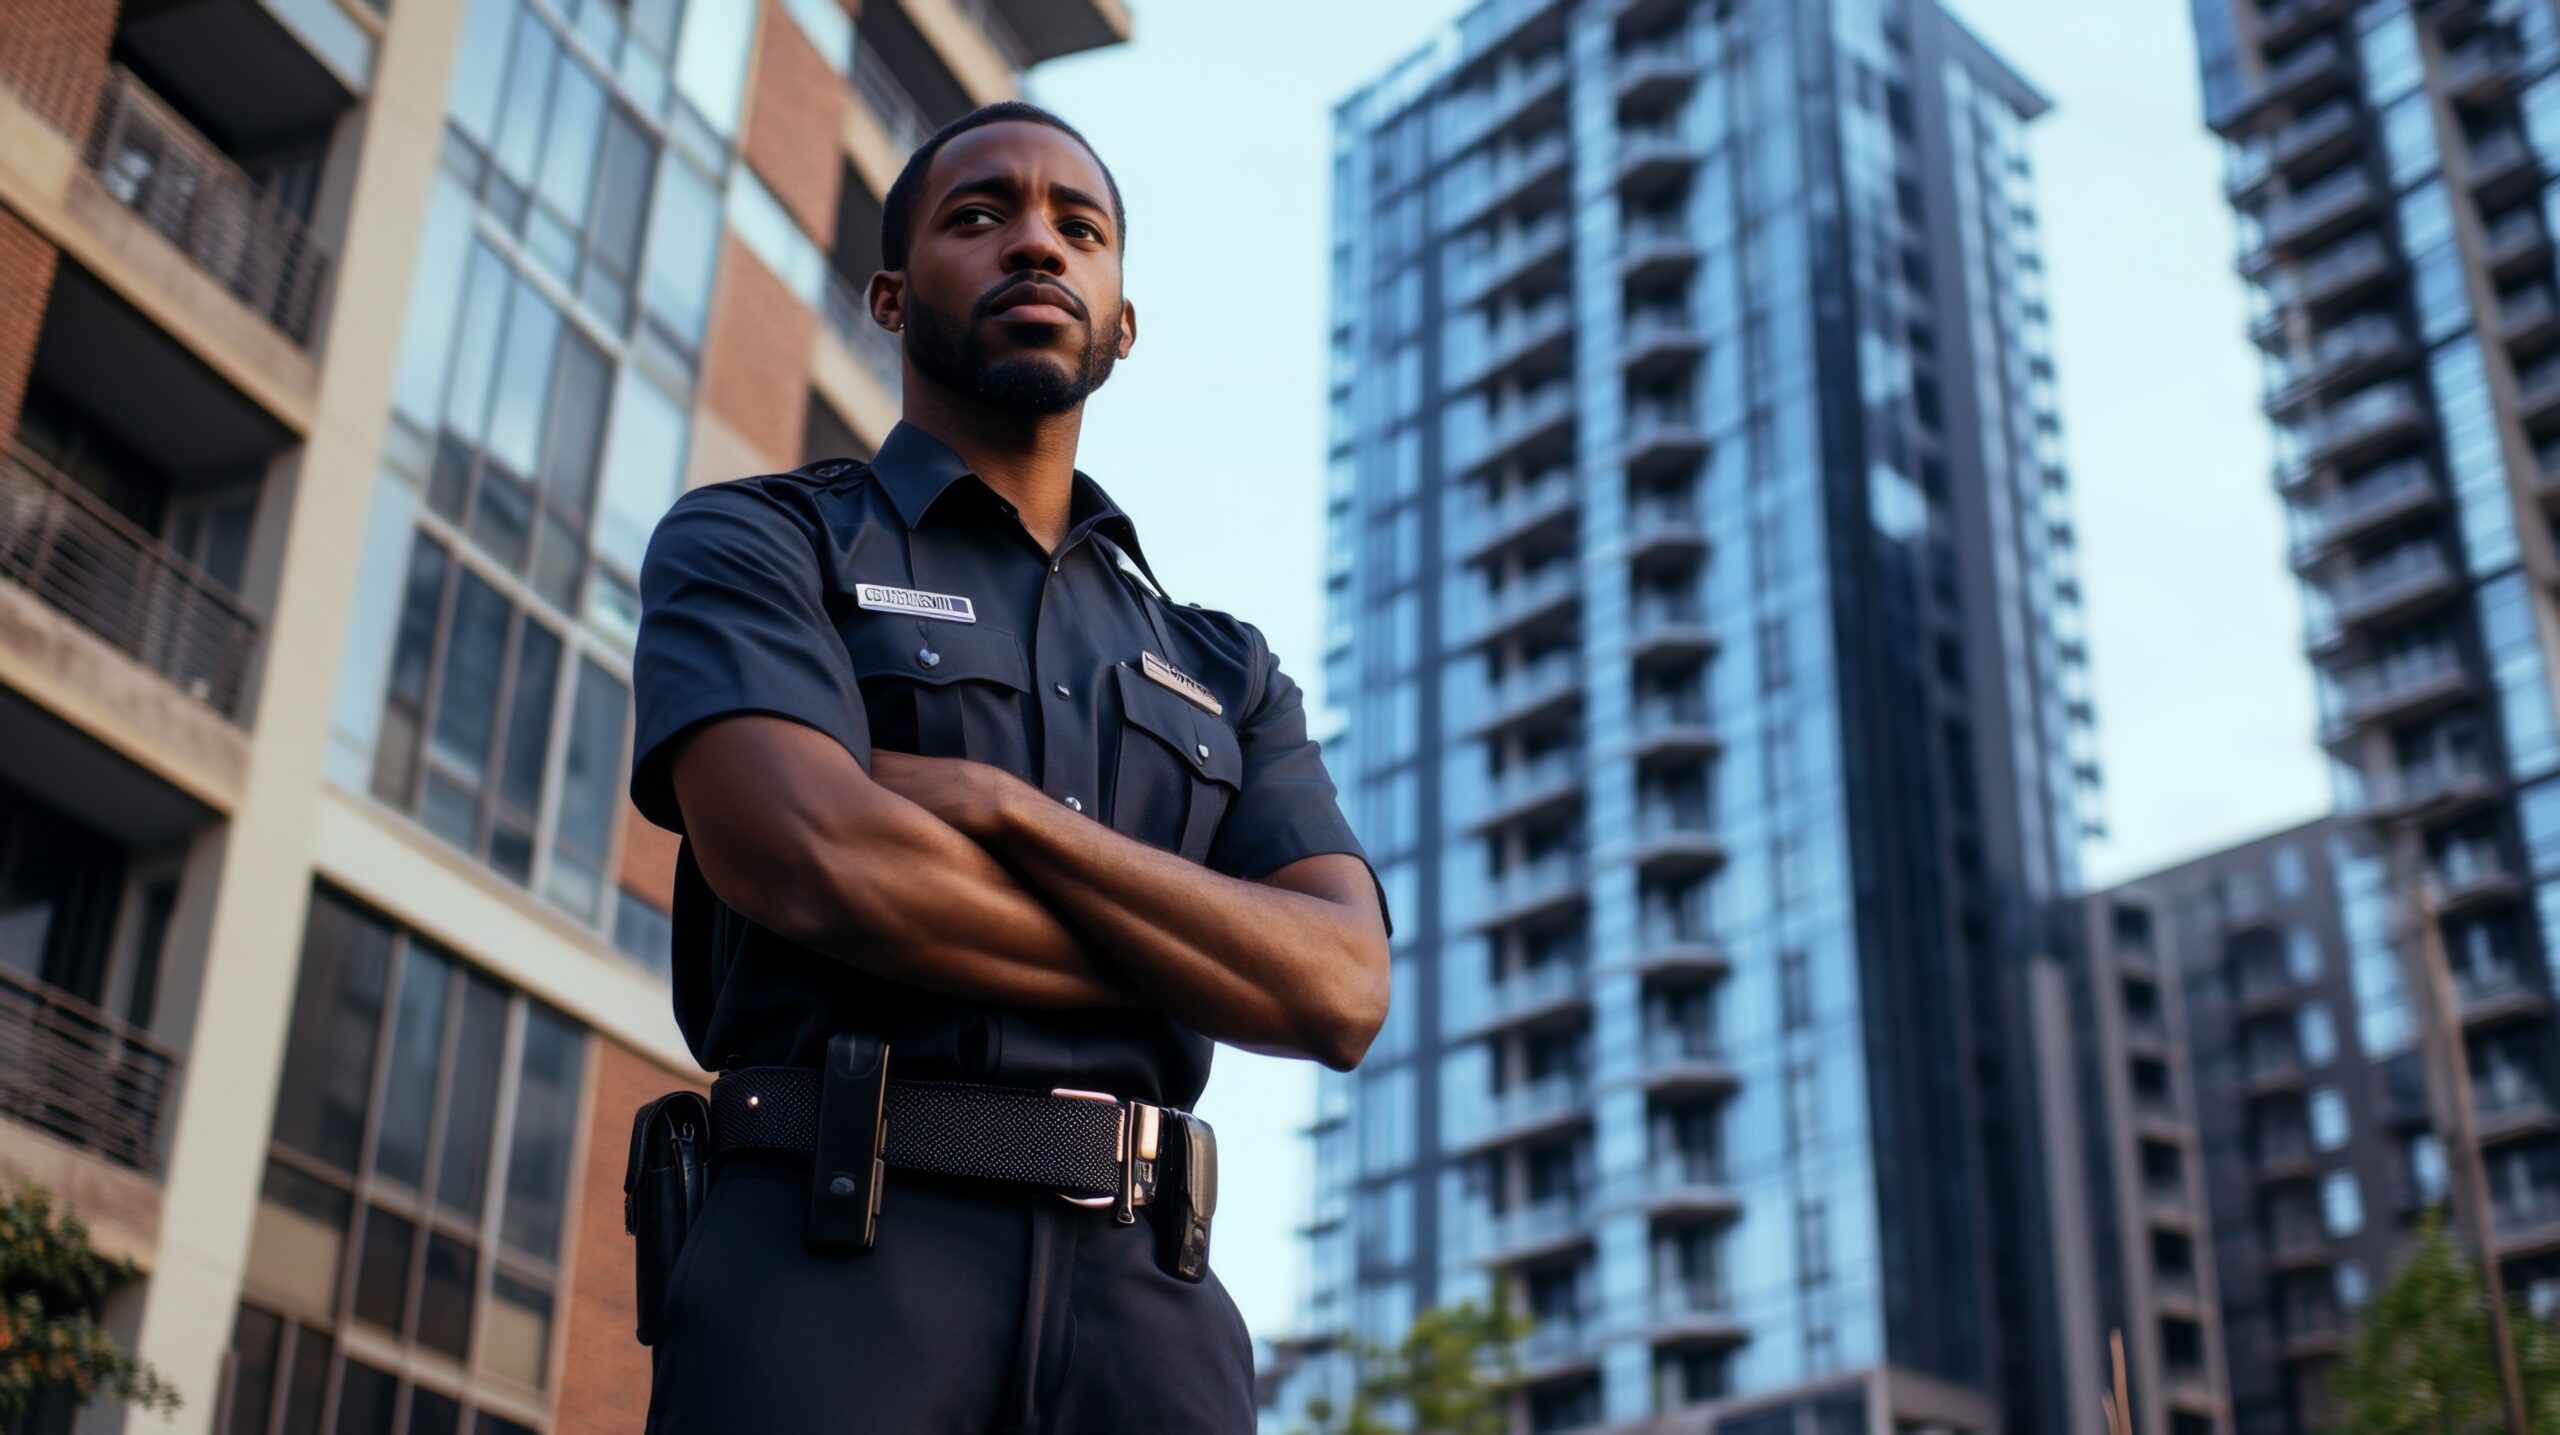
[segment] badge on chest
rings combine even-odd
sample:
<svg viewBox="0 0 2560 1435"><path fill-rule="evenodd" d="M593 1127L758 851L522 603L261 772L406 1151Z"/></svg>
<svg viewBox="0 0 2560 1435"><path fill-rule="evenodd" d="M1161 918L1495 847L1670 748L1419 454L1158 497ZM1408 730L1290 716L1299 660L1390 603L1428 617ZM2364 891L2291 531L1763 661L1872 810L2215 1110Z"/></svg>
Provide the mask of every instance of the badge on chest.
<svg viewBox="0 0 2560 1435"><path fill-rule="evenodd" d="M973 624L976 620L973 601L966 597L870 583L856 584L857 605L863 609L900 613L922 618Z"/></svg>
<svg viewBox="0 0 2560 1435"><path fill-rule="evenodd" d="M1213 716L1222 715L1223 706L1213 692L1205 685L1176 669L1152 652L1142 651L1142 674L1148 679L1170 690Z"/></svg>

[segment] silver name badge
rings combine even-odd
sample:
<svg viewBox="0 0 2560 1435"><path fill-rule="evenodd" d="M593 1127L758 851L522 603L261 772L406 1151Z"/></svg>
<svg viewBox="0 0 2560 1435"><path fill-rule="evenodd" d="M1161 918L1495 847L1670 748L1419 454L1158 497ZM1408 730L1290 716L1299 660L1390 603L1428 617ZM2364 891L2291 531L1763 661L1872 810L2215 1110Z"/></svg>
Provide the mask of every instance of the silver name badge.
<svg viewBox="0 0 2560 1435"><path fill-rule="evenodd" d="M865 583L856 585L857 605L863 609L902 613L922 618L964 623L976 622L973 601L966 597Z"/></svg>
<svg viewBox="0 0 2560 1435"><path fill-rule="evenodd" d="M1142 650L1142 674L1148 679L1167 688L1212 715L1222 715L1222 704L1206 686L1176 669L1153 653Z"/></svg>

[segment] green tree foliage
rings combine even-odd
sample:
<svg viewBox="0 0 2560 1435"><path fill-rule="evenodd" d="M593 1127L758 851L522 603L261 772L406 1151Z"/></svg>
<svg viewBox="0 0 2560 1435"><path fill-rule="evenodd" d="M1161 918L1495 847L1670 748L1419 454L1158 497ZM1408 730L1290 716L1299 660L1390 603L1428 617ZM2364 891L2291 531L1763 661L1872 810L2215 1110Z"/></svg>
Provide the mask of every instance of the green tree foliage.
<svg viewBox="0 0 2560 1435"><path fill-rule="evenodd" d="M1365 1344L1357 1349L1358 1384L1350 1407L1336 1415L1328 1400L1311 1401L1312 1435L1506 1435L1510 1428L1509 1394L1519 1375L1514 1346L1532 1324L1499 1300L1488 1310L1471 1303L1425 1310L1393 1349Z"/></svg>
<svg viewBox="0 0 2560 1435"><path fill-rule="evenodd" d="M2393 1279L2364 1312L2353 1339L2329 1376L2338 1435L2506 1435L2504 1405L2490 1334L2488 1301L2478 1274L2435 1213L2428 1214ZM2560 1343L2550 1326L2518 1307L2509 1320L2524 1386L2531 1435L2560 1435Z"/></svg>
<svg viewBox="0 0 2560 1435"><path fill-rule="evenodd" d="M56 1217L48 1194L29 1186L0 1201L0 1427L25 1419L41 1397L58 1394L82 1405L100 1392L147 1409L173 1413L179 1406L178 1392L152 1369L116 1344L99 1325L99 1315L111 1290L139 1276L130 1261L102 1257L90 1246L86 1226L69 1212Z"/></svg>

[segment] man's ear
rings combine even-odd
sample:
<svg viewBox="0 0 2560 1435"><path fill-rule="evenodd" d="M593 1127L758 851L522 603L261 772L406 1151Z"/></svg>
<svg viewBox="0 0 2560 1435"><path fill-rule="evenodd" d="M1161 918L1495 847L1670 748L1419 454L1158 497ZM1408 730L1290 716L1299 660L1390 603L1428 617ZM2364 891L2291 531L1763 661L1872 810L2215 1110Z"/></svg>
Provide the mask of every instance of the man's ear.
<svg viewBox="0 0 2560 1435"><path fill-rule="evenodd" d="M1121 332L1117 347L1117 359L1127 359L1136 341L1138 329L1138 316L1134 303L1124 298L1122 305Z"/></svg>
<svg viewBox="0 0 2560 1435"><path fill-rule="evenodd" d="M897 331L905 327L904 298L906 277L903 271L883 271L874 272L869 282L866 296L872 317L884 330Z"/></svg>

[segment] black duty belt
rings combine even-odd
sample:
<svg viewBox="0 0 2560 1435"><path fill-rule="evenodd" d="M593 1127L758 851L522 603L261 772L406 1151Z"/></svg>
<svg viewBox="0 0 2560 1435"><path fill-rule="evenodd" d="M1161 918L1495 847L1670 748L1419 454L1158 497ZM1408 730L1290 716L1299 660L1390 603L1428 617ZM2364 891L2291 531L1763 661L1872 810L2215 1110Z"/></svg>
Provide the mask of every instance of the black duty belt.
<svg viewBox="0 0 2560 1435"><path fill-rule="evenodd" d="M1169 1109L1095 1093L1034 1090L951 1082L887 1080L879 1159L889 1168L1012 1182L1049 1189L1075 1200L1101 1205L1116 1204L1126 1180L1133 1207L1154 1199L1163 1125ZM818 1149L823 1074L819 1068L767 1066L729 1069L711 1087L711 1146L715 1155L762 1151L807 1155ZM1133 1160L1127 1146L1132 1126L1139 1140Z"/></svg>

